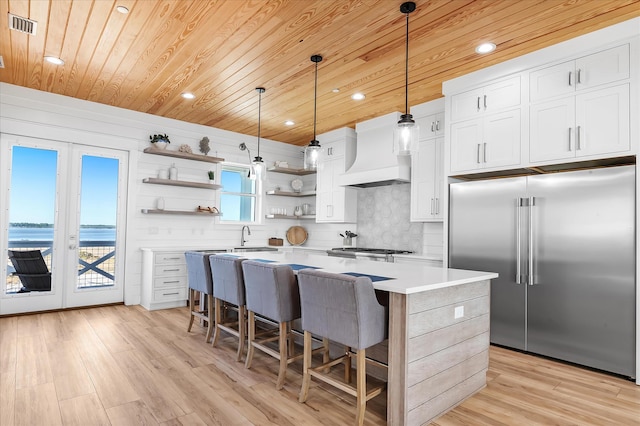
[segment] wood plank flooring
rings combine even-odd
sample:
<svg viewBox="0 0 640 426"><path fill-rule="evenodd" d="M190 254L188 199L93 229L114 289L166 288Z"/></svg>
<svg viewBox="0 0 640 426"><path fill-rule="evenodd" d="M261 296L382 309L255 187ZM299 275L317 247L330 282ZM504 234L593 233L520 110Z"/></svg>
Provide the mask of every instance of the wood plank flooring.
<svg viewBox="0 0 640 426"><path fill-rule="evenodd" d="M187 334L188 310L183 308L149 312L139 306L118 306L104 307L0 318L0 425L311 425L351 425L355 419L355 398L314 381L306 404L296 402L301 382L301 363L291 364L283 391L275 391L278 364L276 360L258 353L250 370L235 360L236 341L233 337L223 338L215 349L204 342L204 329L196 326ZM623 379L492 346L486 388L432 423L439 426L462 425L638 425L640 417L640 387ZM384 394L368 402L366 425L385 425L386 398Z"/></svg>

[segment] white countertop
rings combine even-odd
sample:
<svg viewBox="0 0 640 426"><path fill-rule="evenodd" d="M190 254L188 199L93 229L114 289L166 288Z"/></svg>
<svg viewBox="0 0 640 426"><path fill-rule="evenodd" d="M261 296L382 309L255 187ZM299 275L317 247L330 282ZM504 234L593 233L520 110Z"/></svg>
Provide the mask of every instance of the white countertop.
<svg viewBox="0 0 640 426"><path fill-rule="evenodd" d="M288 252L283 253L269 252L248 252L234 254L249 259L262 259L275 261L281 263L306 265L320 268L325 272L340 273L350 272L394 278L393 279L373 282L374 289L404 294L416 293L441 288L497 278L498 273L454 269L408 264L399 265L394 263L378 262L362 259L351 259L310 254L301 252L294 253Z"/></svg>

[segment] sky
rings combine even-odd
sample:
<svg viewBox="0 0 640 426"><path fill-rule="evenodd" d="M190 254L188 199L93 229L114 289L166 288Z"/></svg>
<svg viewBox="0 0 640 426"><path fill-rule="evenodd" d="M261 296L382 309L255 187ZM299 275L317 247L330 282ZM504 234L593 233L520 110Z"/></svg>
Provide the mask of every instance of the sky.
<svg viewBox="0 0 640 426"><path fill-rule="evenodd" d="M55 191L57 180L57 151L37 148L14 146L12 150L12 160L9 222L53 223L55 208ZM80 224L85 225L116 225L118 159L115 159L84 155L82 160L81 183L81 213ZM69 176L68 182L77 182L78 177ZM64 208L61 217L65 217L69 210ZM71 170L61 170L60 173L71 173Z"/></svg>

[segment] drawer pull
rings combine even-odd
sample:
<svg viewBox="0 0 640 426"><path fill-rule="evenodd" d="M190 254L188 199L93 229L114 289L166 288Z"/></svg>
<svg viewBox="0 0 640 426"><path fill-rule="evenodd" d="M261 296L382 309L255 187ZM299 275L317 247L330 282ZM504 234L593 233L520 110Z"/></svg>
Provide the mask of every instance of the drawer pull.
<svg viewBox="0 0 640 426"><path fill-rule="evenodd" d="M180 271L180 269L164 269L163 272L167 272Z"/></svg>
<svg viewBox="0 0 640 426"><path fill-rule="evenodd" d="M177 295L181 293L177 292L173 292L171 293L163 293L163 296L173 295Z"/></svg>
<svg viewBox="0 0 640 426"><path fill-rule="evenodd" d="M164 284L177 283L181 282L178 280L174 280L172 281L163 281Z"/></svg>

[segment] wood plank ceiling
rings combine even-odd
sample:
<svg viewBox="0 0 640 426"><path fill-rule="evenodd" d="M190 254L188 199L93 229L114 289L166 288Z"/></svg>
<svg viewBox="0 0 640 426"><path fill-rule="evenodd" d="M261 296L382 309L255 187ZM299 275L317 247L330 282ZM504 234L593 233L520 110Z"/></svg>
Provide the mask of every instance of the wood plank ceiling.
<svg viewBox="0 0 640 426"><path fill-rule="evenodd" d="M318 68L317 134L395 111L404 111L405 55L405 17L399 10L400 0L0 0L0 14L12 14L38 21L36 36L8 29L8 19L0 19L0 51L6 67L0 70L0 81L96 102L252 135L257 134L257 86L266 87L262 107L262 137L297 145L306 145L313 136L314 65L309 58L314 53L324 57ZM410 15L409 54L409 106L441 97L441 82L640 15L640 0L417 0L417 10ZM494 53L480 57L473 50L482 41L493 41L498 47ZM42 60L45 55L59 56L66 64L57 67ZM367 95L364 101L354 101L349 97L357 91ZM179 94L192 91L197 98L185 101ZM129 14L117 13L116 6L127 6ZM295 126L285 127L284 120L294 120Z"/></svg>

